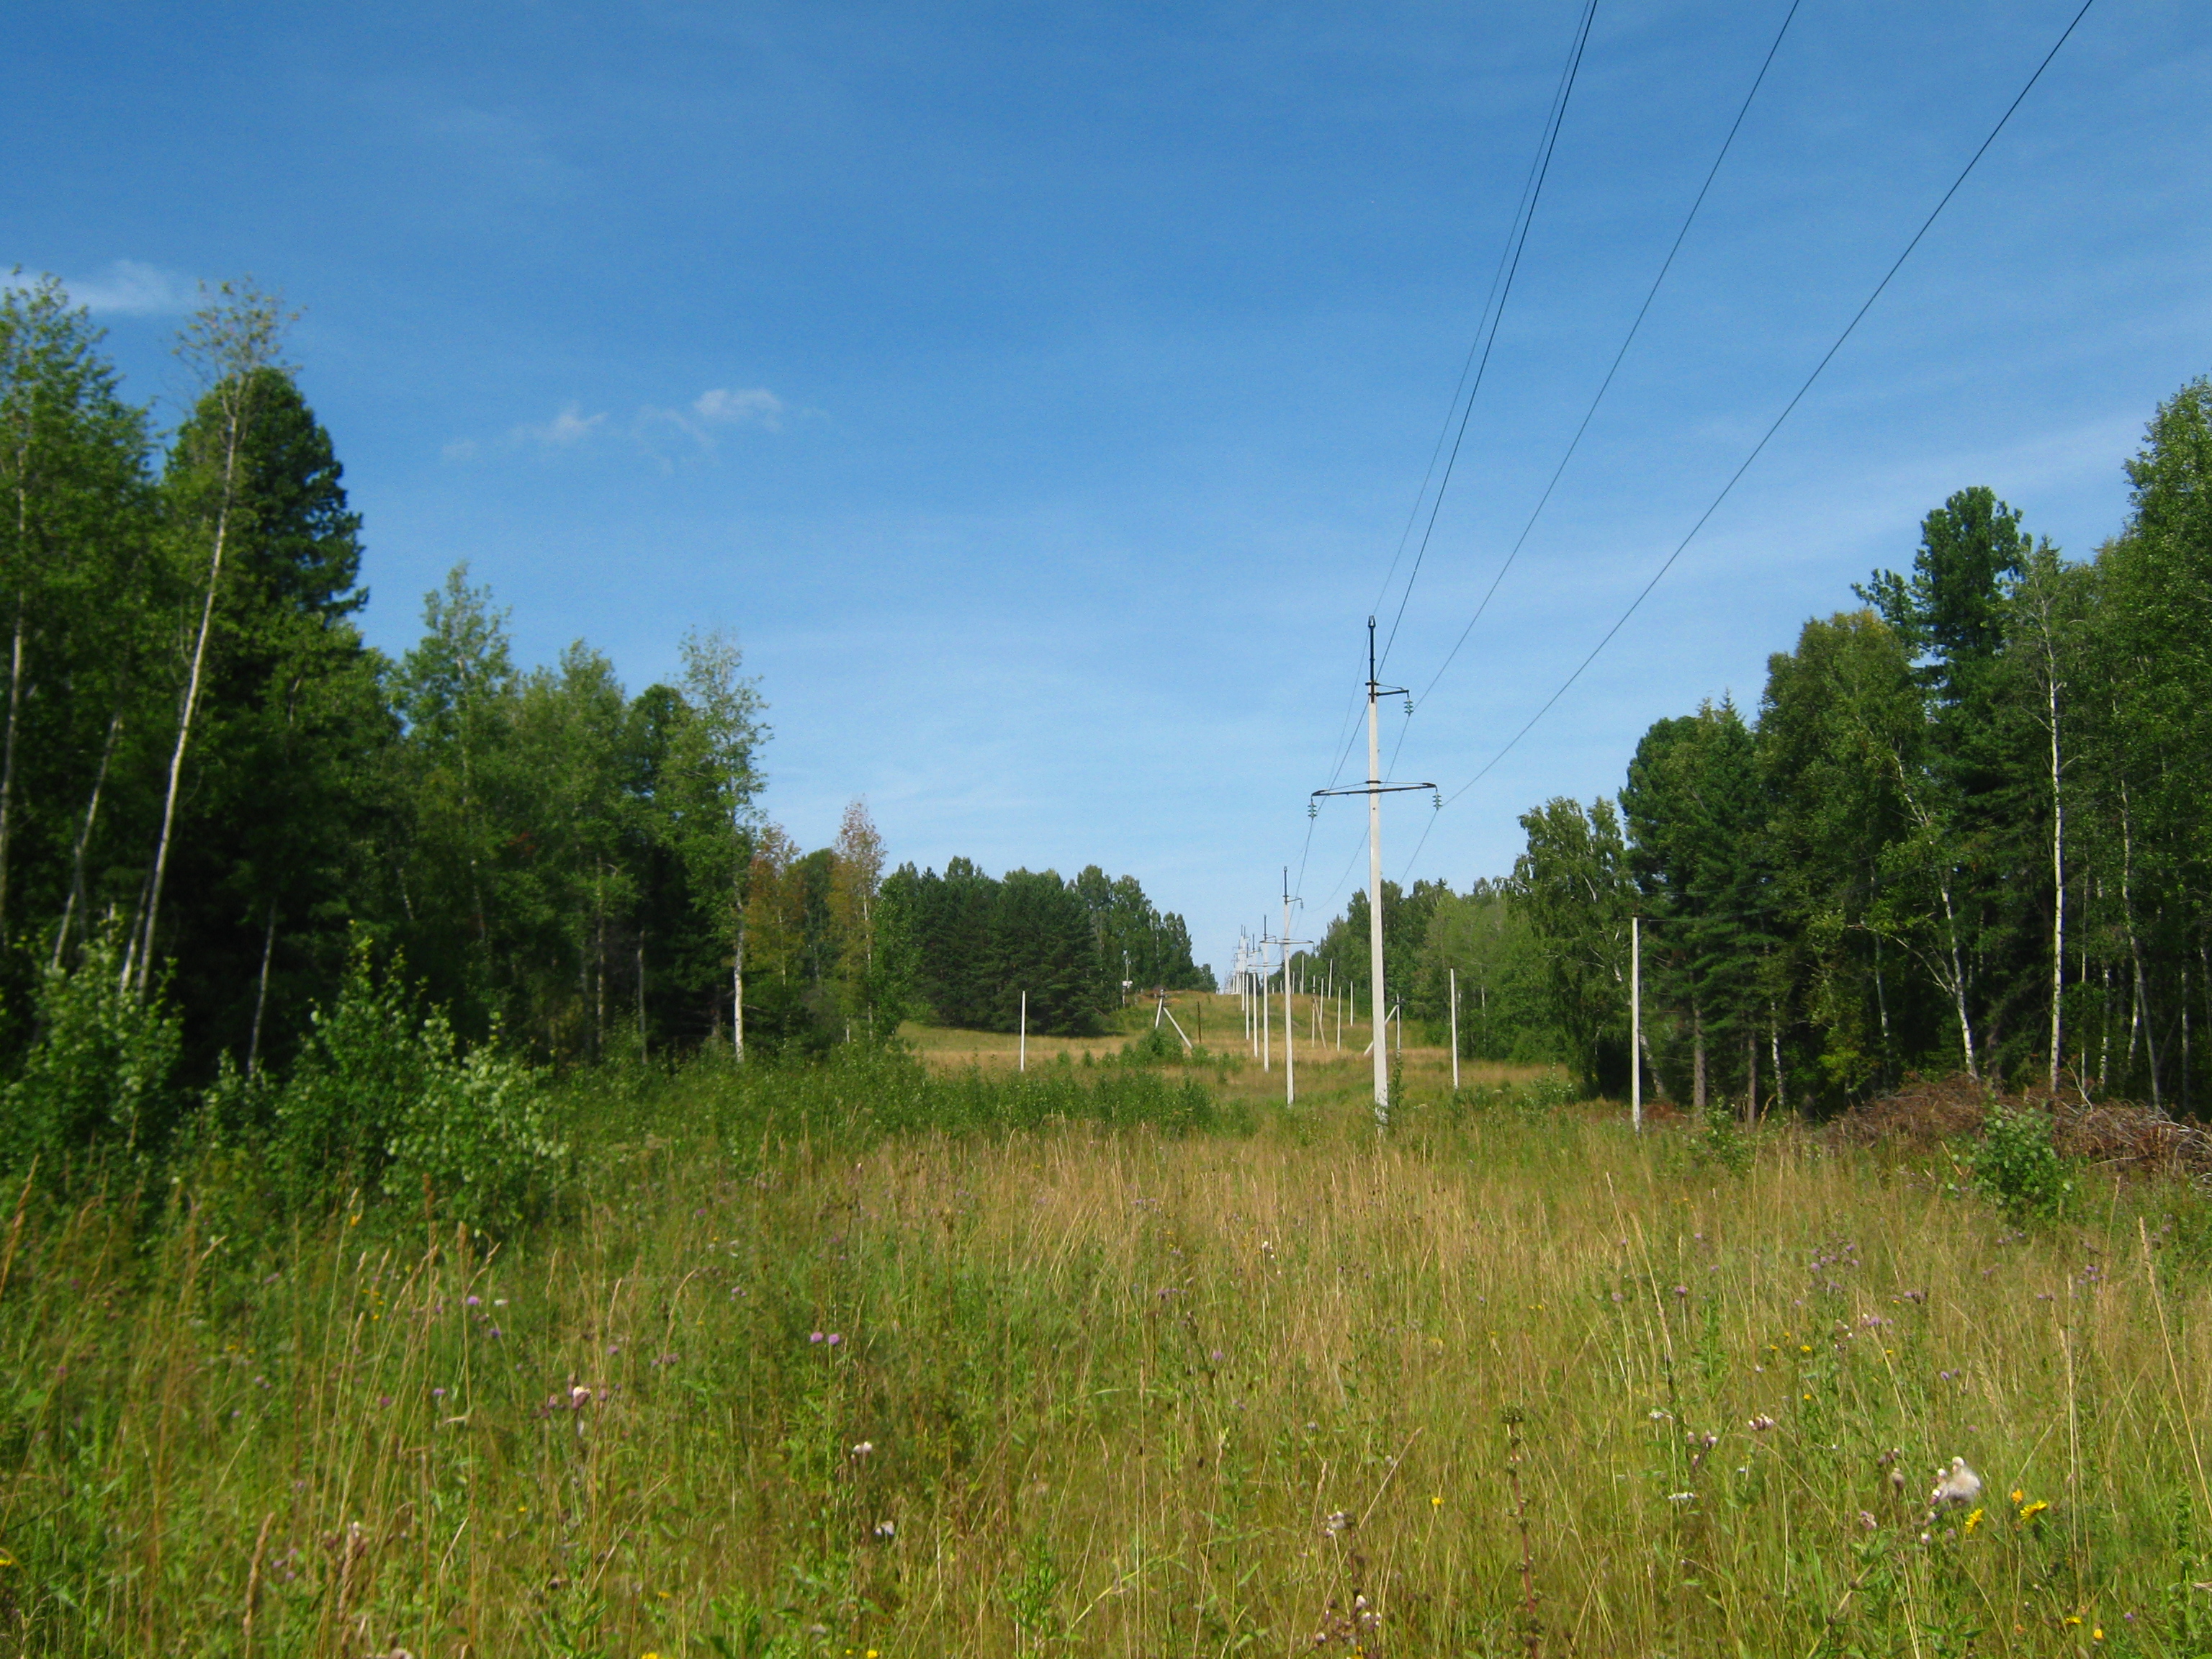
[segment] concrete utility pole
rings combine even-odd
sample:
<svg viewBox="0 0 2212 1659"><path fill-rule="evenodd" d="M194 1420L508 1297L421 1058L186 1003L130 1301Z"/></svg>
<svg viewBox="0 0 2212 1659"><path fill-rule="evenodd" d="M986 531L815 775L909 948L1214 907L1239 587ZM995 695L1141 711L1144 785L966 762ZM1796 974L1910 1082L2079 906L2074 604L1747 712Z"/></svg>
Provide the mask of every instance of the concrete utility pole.
<svg viewBox="0 0 2212 1659"><path fill-rule="evenodd" d="M1380 801L1383 793L1437 790L1434 783L1385 783L1380 777L1378 697L1382 695L1405 696L1411 713L1411 697L1406 688L1382 687L1377 681L1375 647L1376 619L1368 617L1369 671L1366 684L1369 769L1364 786L1313 791L1312 802L1331 796L1364 794L1368 799L1370 869L1370 936L1373 1028L1373 1091L1377 1127L1386 1127L1389 1120L1389 1067L1386 1040L1388 1010L1384 973Z"/></svg>
<svg viewBox="0 0 2212 1659"><path fill-rule="evenodd" d="M1294 1000L1291 991L1294 946L1305 942L1294 940L1290 934L1291 905L1303 902L1289 894L1287 866L1283 868L1283 889L1284 933L1280 940L1285 983L1284 1012L1286 1105L1295 1106Z"/></svg>
<svg viewBox="0 0 2212 1659"><path fill-rule="evenodd" d="M1026 1068L1026 990L1021 992L1018 1061L1018 1070L1024 1073Z"/></svg>
<svg viewBox="0 0 2212 1659"><path fill-rule="evenodd" d="M1640 917L1632 913L1632 1124L1635 1133L1641 1133L1642 1075L1640 997Z"/></svg>
<svg viewBox="0 0 2212 1659"><path fill-rule="evenodd" d="M1449 987L1450 1035L1452 1048L1452 1068L1453 1087L1455 1096L1460 1089L1460 1048L1458 1035L1457 1012L1458 1004L1456 988L1455 966L1448 969Z"/></svg>

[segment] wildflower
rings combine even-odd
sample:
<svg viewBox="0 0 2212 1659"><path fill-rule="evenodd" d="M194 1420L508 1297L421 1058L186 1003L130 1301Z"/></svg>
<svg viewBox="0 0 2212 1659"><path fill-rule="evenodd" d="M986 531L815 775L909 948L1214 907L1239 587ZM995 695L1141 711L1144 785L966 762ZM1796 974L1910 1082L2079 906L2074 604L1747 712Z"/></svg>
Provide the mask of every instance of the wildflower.
<svg viewBox="0 0 2212 1659"><path fill-rule="evenodd" d="M465 1305L471 1308L477 1307L482 1305L482 1300L480 1297L471 1293L465 1298Z"/></svg>
<svg viewBox="0 0 2212 1659"><path fill-rule="evenodd" d="M1326 1518L1323 1528L1326 1536L1334 1537L1352 1529L1356 1526L1356 1522L1346 1511L1339 1510L1331 1512Z"/></svg>
<svg viewBox="0 0 2212 1659"><path fill-rule="evenodd" d="M853 1444L849 1449L852 1455L855 1456L866 1456L872 1453L874 1448L872 1442L866 1440Z"/></svg>
<svg viewBox="0 0 2212 1659"><path fill-rule="evenodd" d="M842 1336L836 1333L830 1333L826 1339L826 1346L834 1346L840 1345L843 1340Z"/></svg>
<svg viewBox="0 0 2212 1659"><path fill-rule="evenodd" d="M380 1395L378 1398L378 1404L380 1408L389 1407L392 1403L392 1397L387 1395Z"/></svg>
<svg viewBox="0 0 2212 1659"><path fill-rule="evenodd" d="M1964 1531L1970 1535L1984 1518L1985 1510L1978 1507L1970 1513L1964 1524Z"/></svg>
<svg viewBox="0 0 2212 1659"><path fill-rule="evenodd" d="M444 1399L447 1390L442 1387L434 1387L431 1391L433 1399Z"/></svg>
<svg viewBox="0 0 2212 1659"><path fill-rule="evenodd" d="M1814 1351L1809 1344L1800 1344L1799 1352L1803 1354L1809 1354Z"/></svg>
<svg viewBox="0 0 2212 1659"><path fill-rule="evenodd" d="M1666 1501L1674 1504L1680 1504L1696 1501L1696 1493L1692 1491L1685 1490L1681 1492L1668 1494Z"/></svg>
<svg viewBox="0 0 2212 1659"><path fill-rule="evenodd" d="M0 1568L9 1567L16 1565L15 1558L5 1552L0 1550Z"/></svg>
<svg viewBox="0 0 2212 1659"><path fill-rule="evenodd" d="M1870 1532L1875 1530L1878 1523L1871 1512L1863 1510L1858 1512L1858 1522L1863 1529Z"/></svg>
<svg viewBox="0 0 2212 1659"><path fill-rule="evenodd" d="M823 1343L824 1340L824 1333L817 1329L811 1334L809 1339L810 1343L817 1345Z"/></svg>
<svg viewBox="0 0 2212 1659"><path fill-rule="evenodd" d="M2104 1638L2104 1632L2100 1626L2092 1628L2092 1640L2101 1642Z"/></svg>
<svg viewBox="0 0 2212 1659"><path fill-rule="evenodd" d="M1432 1508L1440 1508L1444 1501L1440 1494L1433 1494L1431 1499Z"/></svg>
<svg viewBox="0 0 2212 1659"><path fill-rule="evenodd" d="M2023 1489L2016 1486L2009 1494L2010 1500L2016 1505L2026 1501L2026 1496Z"/></svg>
<svg viewBox="0 0 2212 1659"><path fill-rule="evenodd" d="M2039 1499L2022 1505L2018 1513L2018 1519L2024 1522L2032 1520L2037 1516L2049 1509L2050 1505L2046 1500Z"/></svg>
<svg viewBox="0 0 2212 1659"><path fill-rule="evenodd" d="M2075 1615L2067 1615L2062 1622L2068 1626L2079 1626L2082 1622L2081 1617Z"/></svg>
<svg viewBox="0 0 2212 1659"><path fill-rule="evenodd" d="M894 1521L886 1519L877 1523L872 1530L875 1536L880 1539L890 1539L896 1535L896 1525Z"/></svg>
<svg viewBox="0 0 2212 1659"><path fill-rule="evenodd" d="M1764 1413L1760 1413L1749 1419L1748 1426L1753 1432L1763 1433L1771 1430L1777 1426L1776 1419Z"/></svg>
<svg viewBox="0 0 2212 1659"><path fill-rule="evenodd" d="M1982 1490L1981 1478L1967 1466L1963 1457L1954 1456L1948 1471L1937 1470L1938 1482L1930 1495L1930 1506L1941 1506L1951 1504L1972 1504L1980 1497Z"/></svg>
<svg viewBox="0 0 2212 1659"><path fill-rule="evenodd" d="M1673 1294L1678 1297L1685 1297L1688 1295L1687 1286L1679 1284L1673 1287Z"/></svg>
<svg viewBox="0 0 2212 1659"><path fill-rule="evenodd" d="M1658 1408L1653 1408L1648 1413L1649 1419L1656 1422L1670 1420L1671 1413Z"/></svg>

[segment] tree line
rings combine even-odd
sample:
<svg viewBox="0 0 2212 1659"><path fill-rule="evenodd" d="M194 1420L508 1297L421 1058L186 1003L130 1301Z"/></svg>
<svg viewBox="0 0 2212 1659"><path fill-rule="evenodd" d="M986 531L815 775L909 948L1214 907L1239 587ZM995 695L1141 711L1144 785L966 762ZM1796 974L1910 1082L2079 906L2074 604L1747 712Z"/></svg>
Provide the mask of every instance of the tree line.
<svg viewBox="0 0 2212 1659"><path fill-rule="evenodd" d="M580 641L551 667L517 668L501 613L460 568L425 602L422 639L397 659L369 647L360 635L362 532L333 445L281 353L286 318L264 295L225 289L186 330L179 349L201 388L174 431L157 436L149 410L127 402L87 318L51 279L0 297L0 611L9 636L5 729L0 735L0 1009L11 1048L34 1039L40 981L106 955L131 1002L167 1001L179 1015L185 1073L204 1078L227 1053L251 1074L286 1058L365 936L475 1039L497 1030L535 1054L567 1060L742 1031L772 1046L868 998L866 903L881 859L862 812L835 849L802 859L757 810L763 704L733 642L713 634L687 639L678 682L629 693L606 658Z"/></svg>
<svg viewBox="0 0 2212 1659"><path fill-rule="evenodd" d="M1075 1029L1113 1005L1121 977L1182 987L1195 981L1184 923L1093 866L1071 884L1018 872L996 883L958 860L942 880L902 871L886 894L884 848L863 803L849 806L833 845L807 852L762 811L766 702L728 636L694 632L671 679L631 691L606 657L580 640L548 666L515 664L504 613L462 566L424 600L420 639L394 657L361 635L362 532L331 437L302 394L279 304L245 288L214 292L178 342L197 387L172 430L127 398L88 315L51 278L0 289L0 612L8 676L0 733L0 1083L8 1090L6 1162L107 1135L138 1144L210 1089L337 1067L333 1033L397 1027L401 1000L436 1041L410 1062L442 1077L477 1046L538 1066L718 1048L736 1057L889 1037L909 1012L1003 1024L1003 982L1031 981L1048 1028Z"/></svg>
<svg viewBox="0 0 2212 1659"><path fill-rule="evenodd" d="M1961 489L1926 516L1909 568L1879 570L1853 590L1856 606L1805 623L1792 650L1771 655L1760 702L1748 715L1726 697L1650 727L1615 799L1553 799L1522 817L1528 842L1501 898L1522 938L1513 960L1529 1007L1589 1087L1624 1089L1633 1062L1661 1093L1698 1103L1824 1108L1894 1085L1909 1073L1948 1073L2194 1110L2203 1104L2212 974L2212 382L2196 380L2161 404L2130 461L2130 510L2120 531L2085 560L2068 559L1988 488ZM1631 1059L1628 994L1632 918L1642 932L1645 1006L1642 1053Z"/></svg>
<svg viewBox="0 0 2212 1659"><path fill-rule="evenodd" d="M1051 871L1012 870L994 879L965 858L954 858L941 874L905 864L884 883L884 909L913 1004L940 1024L1011 1032L1025 1015L1030 1027L1049 1034L1085 1035L1097 1032L1126 996L1157 990L1212 989L1212 970L1193 963L1188 929L1180 915L1159 912L1133 877L1110 878L1095 864L1066 881Z"/></svg>

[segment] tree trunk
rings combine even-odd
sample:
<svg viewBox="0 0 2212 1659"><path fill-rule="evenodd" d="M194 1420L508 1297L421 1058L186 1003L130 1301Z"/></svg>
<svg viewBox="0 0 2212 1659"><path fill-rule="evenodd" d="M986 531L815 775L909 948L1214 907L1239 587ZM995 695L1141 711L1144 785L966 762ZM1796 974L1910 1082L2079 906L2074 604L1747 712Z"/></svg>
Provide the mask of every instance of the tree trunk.
<svg viewBox="0 0 2212 1659"><path fill-rule="evenodd" d="M58 971L64 963L66 946L76 913L84 901L84 866L105 784L122 722L120 701L110 721L92 792L73 850L70 887L57 934L52 960L52 967Z"/></svg>
<svg viewBox="0 0 2212 1659"><path fill-rule="evenodd" d="M234 504L236 465L246 412L242 405L233 405L226 422L223 478L203 608L168 772L160 834L138 950L137 990L142 1000L146 994L156 942L158 918L173 840L175 810L180 792L181 778L200 692ZM241 377L235 394L242 399L246 394L246 381Z"/></svg>
<svg viewBox="0 0 2212 1659"><path fill-rule="evenodd" d="M278 915L276 900L272 898L270 904L246 1070L246 1076L252 1079L257 1073L273 954L273 945Z"/></svg>
<svg viewBox="0 0 2212 1659"><path fill-rule="evenodd" d="M1665 1082L1658 1066L1651 1047L1650 1032L1647 1021L1646 1027L1640 1034L1644 1061L1650 1073L1655 1094L1657 1098L1672 1100L1673 1097Z"/></svg>
<svg viewBox="0 0 2212 1659"><path fill-rule="evenodd" d="M2149 1071L2150 1091L2154 1109L2161 1103L2155 1031L2132 905L2132 857L2131 806L2127 786L2124 781L2121 787L2123 842L2122 903L2126 938L2132 965L2135 1009L2131 1017L2129 1060L2132 1067L2137 1030L2141 1030Z"/></svg>
<svg viewBox="0 0 2212 1659"><path fill-rule="evenodd" d="M1786 1085L1779 1042L1778 1024L1773 1006L1770 1004L1769 1036L1774 1079L1774 1100L1777 1111L1787 1112Z"/></svg>
<svg viewBox="0 0 2212 1659"><path fill-rule="evenodd" d="M1964 971L1958 939L1958 928L1948 877L1938 883L1946 922L1950 984L1960 1032L1966 1069L1970 1079L1978 1083L1980 1079L1964 981Z"/></svg>
<svg viewBox="0 0 2212 1659"><path fill-rule="evenodd" d="M13 792L19 732L27 597L19 586L14 619L4 745L0 747L0 946L4 946L12 824Z"/></svg>
<svg viewBox="0 0 2212 1659"><path fill-rule="evenodd" d="M1755 1030L1746 1033L1747 1069L1746 1121L1748 1124L1756 1125L1759 1118L1758 1088L1758 1053Z"/></svg>
<svg viewBox="0 0 2212 1659"><path fill-rule="evenodd" d="M1701 1006L1692 1002L1693 1046L1693 1106L1702 1115L1708 1104L1708 1077L1705 1034Z"/></svg>

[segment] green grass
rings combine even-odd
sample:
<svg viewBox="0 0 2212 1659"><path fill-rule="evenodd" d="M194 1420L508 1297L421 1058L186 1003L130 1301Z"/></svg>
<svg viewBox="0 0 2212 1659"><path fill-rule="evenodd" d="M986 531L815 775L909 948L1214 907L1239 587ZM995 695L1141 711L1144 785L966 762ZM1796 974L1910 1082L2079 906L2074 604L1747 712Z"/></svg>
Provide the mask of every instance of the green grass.
<svg viewBox="0 0 2212 1659"><path fill-rule="evenodd" d="M1176 1074L1054 1062L1028 1079L872 1061L793 1073L605 1073L572 1085L565 1103L585 1164L573 1201L526 1232L495 1243L401 1206L278 1226L258 1213L251 1167L204 1167L150 1220L118 1198L26 1204L0 1245L0 1641L39 1655L979 1654L2193 1654L2212 1648L2206 1405L2212 1389L2212 1290L2181 1243L2202 1233L2187 1193L2103 1187L2086 1221L2024 1233L1933 1179L1776 1133L1733 1176L1686 1129L1632 1139L1608 1111L1542 1109L1540 1090L1492 1093L1490 1108L1410 1107L1378 1142L1354 1091L1291 1115ZM1960 1454L1988 1481L1981 1512L1925 1518L1932 1469Z"/></svg>

